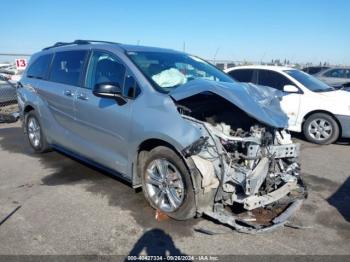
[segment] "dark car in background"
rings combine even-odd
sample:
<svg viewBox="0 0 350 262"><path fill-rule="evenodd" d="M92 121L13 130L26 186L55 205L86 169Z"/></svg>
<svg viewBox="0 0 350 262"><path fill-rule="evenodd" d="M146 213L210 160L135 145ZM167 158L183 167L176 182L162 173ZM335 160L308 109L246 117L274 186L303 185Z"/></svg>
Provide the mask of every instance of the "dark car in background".
<svg viewBox="0 0 350 262"><path fill-rule="evenodd" d="M309 67L305 67L301 70L311 75L317 74L318 73L324 70L330 68L326 66L307 66Z"/></svg>

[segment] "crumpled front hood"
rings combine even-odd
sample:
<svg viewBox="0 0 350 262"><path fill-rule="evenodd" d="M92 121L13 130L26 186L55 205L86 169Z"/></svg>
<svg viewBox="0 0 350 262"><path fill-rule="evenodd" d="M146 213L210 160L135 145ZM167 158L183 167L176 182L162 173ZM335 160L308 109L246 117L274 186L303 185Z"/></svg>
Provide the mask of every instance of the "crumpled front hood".
<svg viewBox="0 0 350 262"><path fill-rule="evenodd" d="M288 117L281 108L280 103L280 99L284 94L283 92L269 87L243 83L236 83L218 82L200 79L196 79L188 82L171 91L169 94L173 99L177 101L205 92L211 92L224 98L245 112L252 117L261 122L270 126L278 128L286 128L288 125Z"/></svg>

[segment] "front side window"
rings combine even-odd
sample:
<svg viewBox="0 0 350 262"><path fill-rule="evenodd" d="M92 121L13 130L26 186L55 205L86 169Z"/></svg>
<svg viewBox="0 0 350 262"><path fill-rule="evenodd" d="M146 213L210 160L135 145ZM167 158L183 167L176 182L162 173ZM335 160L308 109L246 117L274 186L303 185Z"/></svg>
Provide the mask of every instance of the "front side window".
<svg viewBox="0 0 350 262"><path fill-rule="evenodd" d="M86 80L85 86L89 89L93 89L96 84L105 83L111 83L118 84L123 89L126 70L125 66L120 63L115 57L108 53L101 51L94 51L91 57L89 64Z"/></svg>
<svg viewBox="0 0 350 262"><path fill-rule="evenodd" d="M280 73L268 70L258 70L258 84L260 85L267 86L283 91L283 87L286 85L293 85L293 83L287 78L281 74Z"/></svg>
<svg viewBox="0 0 350 262"><path fill-rule="evenodd" d="M284 70L286 71L283 71L296 80L311 91L316 92L324 92L333 91L334 89L323 82L312 76L301 71L293 69L294 70Z"/></svg>
<svg viewBox="0 0 350 262"><path fill-rule="evenodd" d="M248 83L253 81L253 72L255 72L251 69L236 69L238 70L234 70L230 72L229 71L229 75L239 82L243 82Z"/></svg>
<svg viewBox="0 0 350 262"><path fill-rule="evenodd" d="M55 54L51 69L50 77L49 80L55 82L76 86L79 86L79 82L82 72L87 51L83 50L77 51L68 51L58 52Z"/></svg>
<svg viewBox="0 0 350 262"><path fill-rule="evenodd" d="M28 69L27 74L27 76L31 78L44 79L46 78L49 66L52 58L52 54L47 54L39 57L32 63Z"/></svg>
<svg viewBox="0 0 350 262"><path fill-rule="evenodd" d="M167 93L179 86L183 85L190 81L198 79L203 79L211 81L234 82L234 80L218 69L210 64L199 58L182 53L162 52L128 52L128 55L133 62L150 81L157 90L164 93Z"/></svg>

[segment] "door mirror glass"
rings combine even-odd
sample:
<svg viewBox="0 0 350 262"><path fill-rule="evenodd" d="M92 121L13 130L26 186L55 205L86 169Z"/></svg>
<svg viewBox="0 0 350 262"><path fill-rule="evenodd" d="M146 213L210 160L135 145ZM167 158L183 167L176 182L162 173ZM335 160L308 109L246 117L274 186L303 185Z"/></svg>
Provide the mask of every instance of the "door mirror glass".
<svg viewBox="0 0 350 262"><path fill-rule="evenodd" d="M299 93L299 90L296 86L292 85L286 85L283 87L283 91L287 93Z"/></svg>
<svg viewBox="0 0 350 262"><path fill-rule="evenodd" d="M94 86L93 93L95 96L102 97L111 98L122 97L122 90L119 84L117 83L110 82L107 82L103 83L99 83Z"/></svg>

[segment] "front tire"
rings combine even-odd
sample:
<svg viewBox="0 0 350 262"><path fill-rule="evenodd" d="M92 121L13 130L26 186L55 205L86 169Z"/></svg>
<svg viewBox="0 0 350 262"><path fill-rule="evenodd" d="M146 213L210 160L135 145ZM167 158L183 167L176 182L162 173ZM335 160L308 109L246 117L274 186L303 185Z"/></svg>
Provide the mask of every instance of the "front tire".
<svg viewBox="0 0 350 262"><path fill-rule="evenodd" d="M333 117L327 114L323 113L315 113L308 117L305 122L303 126L303 132L307 140L313 143L326 145L334 142L338 139L340 131L338 124Z"/></svg>
<svg viewBox="0 0 350 262"><path fill-rule="evenodd" d="M45 135L42 129L41 124L37 115L35 111L31 111L25 115L25 127L28 140L31 146L36 153L43 153L49 151L49 147L47 143Z"/></svg>
<svg viewBox="0 0 350 262"><path fill-rule="evenodd" d="M191 179L190 174L183 160L171 149L163 146L159 146L150 151L142 168L142 186L145 197L153 208L157 209L171 217L178 220L186 220L194 217L196 212L194 191Z"/></svg>

